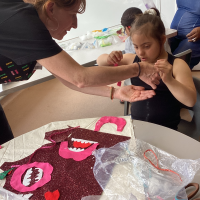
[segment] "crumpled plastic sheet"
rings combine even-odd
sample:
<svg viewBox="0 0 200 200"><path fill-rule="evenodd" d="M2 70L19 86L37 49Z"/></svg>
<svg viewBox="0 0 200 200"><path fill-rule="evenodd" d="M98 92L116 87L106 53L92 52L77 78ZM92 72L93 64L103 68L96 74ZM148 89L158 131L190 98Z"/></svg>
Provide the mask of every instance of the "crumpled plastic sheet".
<svg viewBox="0 0 200 200"><path fill-rule="evenodd" d="M9 191L4 189L5 188L0 187L0 200L28 200L28 198L25 198L21 196L15 194Z"/></svg>
<svg viewBox="0 0 200 200"><path fill-rule="evenodd" d="M116 35L112 35L106 38L100 39L95 39L95 42L94 40L93 45L96 47L94 48L98 48L112 45L119 43L120 43L122 42L120 38Z"/></svg>
<svg viewBox="0 0 200 200"><path fill-rule="evenodd" d="M130 194L126 194L122 195L102 195L104 196L97 195L84 197L80 200L137 200L137 199L134 195Z"/></svg>
<svg viewBox="0 0 200 200"><path fill-rule="evenodd" d="M200 159L195 160L185 159L180 159L160 149L140 140L136 140L136 144L135 148L131 147L131 142L129 141L121 142L110 148L103 148L96 150L93 154L96 159L93 170L95 178L104 191L103 194L110 200L112 200L112 195L121 195L121 199L124 199L123 195L132 194L136 199L141 200L145 199L152 200L161 199L159 200L174 199L178 193L179 199L187 199L185 191L183 188L192 181L196 173L200 168ZM152 166L148 160L144 158L144 152L149 149L153 150L157 157L159 167L163 169L169 169L180 175L182 182L177 174L167 171L162 171ZM146 156L156 165L156 159L153 153L146 152ZM90 200L88 196L85 200Z"/></svg>

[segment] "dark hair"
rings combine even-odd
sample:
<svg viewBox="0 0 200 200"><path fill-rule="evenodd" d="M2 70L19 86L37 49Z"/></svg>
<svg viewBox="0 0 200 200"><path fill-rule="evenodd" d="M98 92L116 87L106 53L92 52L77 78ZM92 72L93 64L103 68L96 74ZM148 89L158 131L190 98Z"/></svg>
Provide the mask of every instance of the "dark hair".
<svg viewBox="0 0 200 200"><path fill-rule="evenodd" d="M127 11L126 9L121 18L121 23L123 27L124 25L124 29L125 28L129 26L131 26L131 25L134 21L137 15L142 14L142 11L138 8L134 7L130 7L132 8L128 8Z"/></svg>
<svg viewBox="0 0 200 200"><path fill-rule="evenodd" d="M165 35L165 28L163 23L160 17L160 14L158 10L154 8L151 8L156 11L152 12L151 12L152 10L150 9L146 11L145 12L145 13L141 15L136 17L134 24L133 23L131 27L130 36L131 36L136 33L142 33L149 36L149 35L154 38L158 40L159 40L160 44L162 40L162 36Z"/></svg>
<svg viewBox="0 0 200 200"><path fill-rule="evenodd" d="M49 2L54 2L57 6L65 8L66 7L70 7L76 4L76 3L80 3L79 10L78 8L78 13L80 13L80 14L85 12L86 4L86 0L24 0L25 2L33 4L35 6L36 10L44 9L46 3Z"/></svg>
<svg viewBox="0 0 200 200"><path fill-rule="evenodd" d="M150 8L149 11L151 9L155 10L158 17L160 17L160 13L158 9L154 7ZM146 11L148 12L148 10Z"/></svg>

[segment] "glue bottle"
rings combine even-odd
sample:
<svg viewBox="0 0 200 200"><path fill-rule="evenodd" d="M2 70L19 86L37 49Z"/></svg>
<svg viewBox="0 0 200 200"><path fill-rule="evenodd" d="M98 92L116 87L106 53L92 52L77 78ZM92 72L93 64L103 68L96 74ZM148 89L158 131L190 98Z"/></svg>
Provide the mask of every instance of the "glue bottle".
<svg viewBox="0 0 200 200"><path fill-rule="evenodd" d="M153 0L143 0L143 4L144 3L146 8L148 9L152 8L156 8L155 4L154 4Z"/></svg>

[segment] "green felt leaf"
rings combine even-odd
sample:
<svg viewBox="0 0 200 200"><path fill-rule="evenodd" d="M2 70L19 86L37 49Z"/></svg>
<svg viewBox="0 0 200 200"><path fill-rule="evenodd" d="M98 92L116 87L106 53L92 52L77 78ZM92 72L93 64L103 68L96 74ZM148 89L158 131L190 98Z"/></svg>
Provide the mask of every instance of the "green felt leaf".
<svg viewBox="0 0 200 200"><path fill-rule="evenodd" d="M14 169L15 168L12 168L8 170L1 173L0 174L0 180L3 180L10 171Z"/></svg>

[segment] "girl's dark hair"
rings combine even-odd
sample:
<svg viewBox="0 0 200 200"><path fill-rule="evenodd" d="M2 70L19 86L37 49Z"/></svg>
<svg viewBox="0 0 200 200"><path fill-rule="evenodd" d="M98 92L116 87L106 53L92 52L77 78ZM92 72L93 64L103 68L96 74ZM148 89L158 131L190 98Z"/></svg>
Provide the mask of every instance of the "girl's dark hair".
<svg viewBox="0 0 200 200"><path fill-rule="evenodd" d="M129 26L131 26L131 25L134 21L137 15L142 14L142 12L139 8L133 7L129 8L123 13L123 14L121 18L121 22L122 26L126 27L125 28Z"/></svg>
<svg viewBox="0 0 200 200"><path fill-rule="evenodd" d="M133 34L137 33L141 34L141 33L152 37L156 39L161 43L162 39L162 36L165 35L165 28L163 23L160 17L160 13L155 7L146 11L145 12L145 13L139 16L137 16L134 22L131 27L130 34L131 38ZM153 12L152 11L153 8Z"/></svg>

